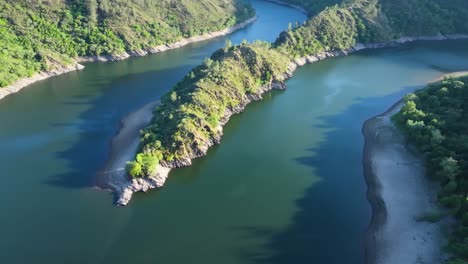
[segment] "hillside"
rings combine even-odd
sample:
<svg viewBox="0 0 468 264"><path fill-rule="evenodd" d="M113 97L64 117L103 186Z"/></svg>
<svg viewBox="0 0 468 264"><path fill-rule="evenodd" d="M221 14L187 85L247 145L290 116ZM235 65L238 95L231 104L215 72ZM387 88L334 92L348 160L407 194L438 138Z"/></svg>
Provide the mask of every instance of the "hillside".
<svg viewBox="0 0 468 264"><path fill-rule="evenodd" d="M194 36L230 27L254 15L254 10L248 5L241 1L225 0L214 0L194 1L186 0L176 1L164 0L160 1L150 0L39 0L25 1L6 0L0 2L0 34L1 38L0 47L0 65L0 87L6 86L21 78L30 76L38 71L51 70L58 66L72 62L72 58L77 56L111 54L118 54L124 51L133 51L175 42L183 38Z"/></svg>
<svg viewBox="0 0 468 264"><path fill-rule="evenodd" d="M347 49L358 43L371 43L384 42L406 36L413 36L447 34L459 34L468 32L468 2L460 0L348 0L336 5L331 6L324 9L310 5L306 5L311 13L321 11L303 25L287 32L283 32L275 44L296 57L314 54L324 51ZM303 0L287 0L293 3L310 2ZM326 0L333 4L338 1Z"/></svg>

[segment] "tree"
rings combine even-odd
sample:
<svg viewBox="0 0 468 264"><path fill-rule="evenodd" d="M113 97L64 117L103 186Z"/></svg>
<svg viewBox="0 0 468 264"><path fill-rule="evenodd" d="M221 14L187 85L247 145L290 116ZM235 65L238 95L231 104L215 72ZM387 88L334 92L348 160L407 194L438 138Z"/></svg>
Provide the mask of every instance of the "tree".
<svg viewBox="0 0 468 264"><path fill-rule="evenodd" d="M460 168L457 161L452 157L445 157L440 163L440 169L439 173L441 177L442 176L449 178L450 180L454 180L456 176L460 173Z"/></svg>
<svg viewBox="0 0 468 264"><path fill-rule="evenodd" d="M93 26L97 24L97 12L98 7L97 0L87 0L86 3L88 13L89 17L89 22L91 26Z"/></svg>
<svg viewBox="0 0 468 264"><path fill-rule="evenodd" d="M135 161L130 161L132 162L127 162L126 167L126 171L134 178L142 176L142 168L141 164Z"/></svg>
<svg viewBox="0 0 468 264"><path fill-rule="evenodd" d="M229 50L232 46L232 41L229 39L227 39L225 43L224 51L225 53L229 51Z"/></svg>

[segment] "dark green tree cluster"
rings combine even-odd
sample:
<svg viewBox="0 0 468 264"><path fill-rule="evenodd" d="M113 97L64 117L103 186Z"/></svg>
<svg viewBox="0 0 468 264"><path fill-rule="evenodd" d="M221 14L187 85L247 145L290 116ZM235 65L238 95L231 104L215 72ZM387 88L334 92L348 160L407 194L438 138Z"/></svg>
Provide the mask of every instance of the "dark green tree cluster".
<svg viewBox="0 0 468 264"><path fill-rule="evenodd" d="M449 209L458 220L458 224L450 238L448 249L454 254L455 258L447 263L455 264L468 263L468 128L468 76L455 79L449 78L429 86L405 97L405 104L399 112L393 118L396 123L404 132L408 139L418 147L425 155L429 175L440 183L442 187L438 195L438 199L441 204Z"/></svg>
<svg viewBox="0 0 468 264"><path fill-rule="evenodd" d="M350 48L357 43L369 43L384 42L404 36L414 36L442 34L455 34L468 32L468 2L463 0L346 0L312 1L322 3L326 2L333 5L319 8L318 4L303 0L286 0L292 3L303 3L313 15L303 26L282 33L275 44L297 57L314 54L323 51L346 49Z"/></svg>
<svg viewBox="0 0 468 264"><path fill-rule="evenodd" d="M222 132L220 127L223 117L229 112L236 112L237 107L249 101L252 96L258 98L260 86L269 84L275 80L282 80L290 61L289 57L271 48L269 43L261 42L256 42L252 44L244 44L237 46L231 46L228 42L225 48L217 51L201 65L194 69L166 95L161 99L161 104L155 111L155 115L149 126L142 131L140 152L137 156L136 160L128 164L127 171L134 177L151 175L155 171L149 168L151 164L138 161L147 159L171 161L180 159L197 157L206 151L207 146L219 141Z"/></svg>
<svg viewBox="0 0 468 264"><path fill-rule="evenodd" d="M254 11L252 7L242 1L226 0L208 0L200 1L182 0L178 1L164 0L48 0L2 0L0 4L0 72L0 87L6 86L21 78L30 76L41 70L51 70L71 63L76 56L111 54L119 54L125 51L133 51L175 42L183 38L223 29L234 25L254 15Z"/></svg>

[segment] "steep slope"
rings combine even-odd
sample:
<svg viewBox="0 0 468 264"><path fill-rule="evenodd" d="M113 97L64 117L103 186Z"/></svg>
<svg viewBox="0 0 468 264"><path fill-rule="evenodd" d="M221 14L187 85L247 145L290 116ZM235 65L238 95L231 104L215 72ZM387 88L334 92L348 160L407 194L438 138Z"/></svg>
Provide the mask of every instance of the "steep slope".
<svg viewBox="0 0 468 264"><path fill-rule="evenodd" d="M50 70L71 62L75 56L110 54L119 54L125 51L135 51L164 44L172 43L184 38L202 34L230 27L254 15L254 10L248 5L241 1L227 0L181 1L161 0L39 0L25 1L6 0L0 2L0 34L1 38L0 47L1 51L0 56L0 87L6 86L21 78L30 76L34 73L43 70Z"/></svg>
<svg viewBox="0 0 468 264"><path fill-rule="evenodd" d="M405 36L412 36L468 33L468 2L460 0L347 0L338 5L328 7L309 20L303 25L287 32L283 32L275 44L295 56L305 56L324 51L347 49L358 43L377 43L396 39ZM307 1L287 0L294 3ZM312 13L318 10L310 9Z"/></svg>

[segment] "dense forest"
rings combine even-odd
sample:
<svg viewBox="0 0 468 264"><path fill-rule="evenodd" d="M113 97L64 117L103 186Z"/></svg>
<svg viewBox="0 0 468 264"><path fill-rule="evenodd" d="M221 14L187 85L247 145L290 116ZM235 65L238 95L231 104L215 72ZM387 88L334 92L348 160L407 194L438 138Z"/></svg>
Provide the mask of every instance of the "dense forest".
<svg viewBox="0 0 468 264"><path fill-rule="evenodd" d="M468 207L467 203L468 195L468 147L468 75L457 79L449 78L408 95L404 99L405 104L400 111L393 118L396 123L404 132L408 139L418 147L425 155L429 176L440 183L442 187L438 197L439 203L450 209L451 213L458 219L458 224L450 237L448 249L457 257L447 263L454 264L467 263L468 255Z"/></svg>
<svg viewBox="0 0 468 264"><path fill-rule="evenodd" d="M283 32L276 42L276 46L281 46L289 53L296 57L314 54L325 51L350 48L357 43L372 43L389 41L404 36L411 36L464 33L468 32L468 1L460 0L349 0L345 1L328 0L315 2L335 4L325 8L312 4L305 5L312 14L320 12L313 16L303 25L287 32ZM310 1L302 0L287 0L293 3L310 3Z"/></svg>
<svg viewBox="0 0 468 264"><path fill-rule="evenodd" d="M0 65L0 87L6 86L21 78L29 76L39 71L46 71L71 63L76 56L111 54L119 54L125 51L133 51L175 42L183 38L223 29L234 25L254 15L254 11L251 6L242 1L224 0L208 0L200 1L182 0L178 1L162 0L19 0L2 0L0 4Z"/></svg>

